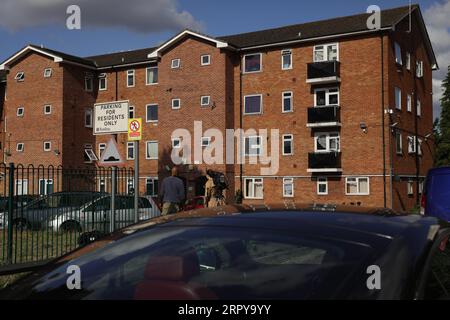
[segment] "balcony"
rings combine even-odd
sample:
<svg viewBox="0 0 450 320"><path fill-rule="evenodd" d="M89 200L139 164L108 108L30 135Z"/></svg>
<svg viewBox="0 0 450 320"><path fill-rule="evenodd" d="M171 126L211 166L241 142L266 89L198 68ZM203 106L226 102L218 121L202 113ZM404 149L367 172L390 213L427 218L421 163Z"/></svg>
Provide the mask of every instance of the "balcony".
<svg viewBox="0 0 450 320"><path fill-rule="evenodd" d="M307 126L308 128L325 127L341 126L340 119L340 106L325 106L323 107L314 107L308 108L308 119Z"/></svg>
<svg viewBox="0 0 450 320"><path fill-rule="evenodd" d="M307 83L312 84L326 84L340 82L340 63L337 61L327 61L321 62L308 63L307 70Z"/></svg>
<svg viewBox="0 0 450 320"><path fill-rule="evenodd" d="M308 173L317 173L338 172L342 172L341 161L341 152L327 152L325 153L309 153L308 166Z"/></svg>

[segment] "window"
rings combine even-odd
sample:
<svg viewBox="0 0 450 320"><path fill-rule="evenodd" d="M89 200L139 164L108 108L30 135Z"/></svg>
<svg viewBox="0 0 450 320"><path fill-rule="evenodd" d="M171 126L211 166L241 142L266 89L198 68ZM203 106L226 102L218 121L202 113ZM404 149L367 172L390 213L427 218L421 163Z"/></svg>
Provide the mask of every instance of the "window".
<svg viewBox="0 0 450 320"><path fill-rule="evenodd" d="M44 108L44 114L49 115L47 114L51 114L52 108L52 106L50 105L45 105Z"/></svg>
<svg viewBox="0 0 450 320"><path fill-rule="evenodd" d="M90 108L89 108L85 110L85 114L84 118L85 122L85 127L90 128L94 127L93 126L93 110Z"/></svg>
<svg viewBox="0 0 450 320"><path fill-rule="evenodd" d="M99 90L101 91L103 91L107 90L107 75L106 73L102 73L98 76L99 80Z"/></svg>
<svg viewBox="0 0 450 320"><path fill-rule="evenodd" d="M402 109L402 105L401 107L402 101L402 93L400 88L396 87L395 88L395 107L400 110Z"/></svg>
<svg viewBox="0 0 450 320"><path fill-rule="evenodd" d="M28 193L28 179L17 179L16 182L16 195L27 195Z"/></svg>
<svg viewBox="0 0 450 320"><path fill-rule="evenodd" d="M290 50L282 50L281 53L281 58L282 70L287 70L292 69L292 51Z"/></svg>
<svg viewBox="0 0 450 320"><path fill-rule="evenodd" d="M85 91L90 92L94 91L93 90L93 78L92 74L89 74L89 73L85 75Z"/></svg>
<svg viewBox="0 0 450 320"><path fill-rule="evenodd" d="M43 147L45 152L47 152L51 151L51 142L47 141L45 143L44 141Z"/></svg>
<svg viewBox="0 0 450 320"><path fill-rule="evenodd" d="M106 148L106 143L100 143L98 147L99 155L99 157L101 157L103 152Z"/></svg>
<svg viewBox="0 0 450 320"><path fill-rule="evenodd" d="M135 70L128 70L127 73L127 87L134 87L135 85Z"/></svg>
<svg viewBox="0 0 450 320"><path fill-rule="evenodd" d="M407 192L408 196L413 196L414 194L414 182L411 180L409 180L407 184Z"/></svg>
<svg viewBox="0 0 450 320"><path fill-rule="evenodd" d="M421 148L422 143L422 139L417 139L417 142L415 136L408 136L408 153L411 154L415 154L416 152L417 144L418 142L419 147L417 150L417 154L420 155L422 155L422 146Z"/></svg>
<svg viewBox="0 0 450 320"><path fill-rule="evenodd" d="M45 69L44 70L44 78L50 78L52 75L52 70L51 68L47 68Z"/></svg>
<svg viewBox="0 0 450 320"><path fill-rule="evenodd" d="M283 197L290 197L288 198L294 197L294 179L292 178L283 178Z"/></svg>
<svg viewBox="0 0 450 320"><path fill-rule="evenodd" d="M16 113L18 117L23 117L24 115L24 107L19 107L18 106L17 111Z"/></svg>
<svg viewBox="0 0 450 320"><path fill-rule="evenodd" d="M127 181L127 194L129 195L133 195L134 193L134 178L128 178ZM133 204L128 204L130 200L130 198L124 201L127 201L126 205L128 209L129 208L133 206L134 206L134 201Z"/></svg>
<svg viewBox="0 0 450 320"><path fill-rule="evenodd" d="M135 156L135 146L134 142L128 142L127 145L127 160L134 160Z"/></svg>
<svg viewBox="0 0 450 320"><path fill-rule="evenodd" d="M260 72L262 69L262 55L261 53L258 53L254 54L244 55L244 73L251 73Z"/></svg>
<svg viewBox="0 0 450 320"><path fill-rule="evenodd" d="M171 62L171 68L174 69L180 68L181 62L181 60L179 59L173 59Z"/></svg>
<svg viewBox="0 0 450 320"><path fill-rule="evenodd" d="M419 194L422 194L423 192L424 185L424 181L422 178L419 182Z"/></svg>
<svg viewBox="0 0 450 320"><path fill-rule="evenodd" d="M181 107L181 100L179 99L172 99L172 109L180 109Z"/></svg>
<svg viewBox="0 0 450 320"><path fill-rule="evenodd" d="M39 179L39 195L45 195L52 194L53 192L53 179Z"/></svg>
<svg viewBox="0 0 450 320"><path fill-rule="evenodd" d="M157 84L158 82L158 67L150 67L146 69L146 84L149 85Z"/></svg>
<svg viewBox="0 0 450 320"><path fill-rule="evenodd" d="M418 155L421 156L422 154L422 141L423 143L422 139L419 138L418 141Z"/></svg>
<svg viewBox="0 0 450 320"><path fill-rule="evenodd" d="M339 60L338 53L338 44L328 44L324 45L314 46L314 62L332 61L336 61Z"/></svg>
<svg viewBox="0 0 450 320"><path fill-rule="evenodd" d="M210 104L210 96L202 96L201 99L201 106L209 106Z"/></svg>
<svg viewBox="0 0 450 320"><path fill-rule="evenodd" d="M316 89L314 98L315 98L314 102L316 107L323 106L330 106L339 105L340 101L339 96L339 89L337 88L325 88L323 89Z"/></svg>
<svg viewBox="0 0 450 320"><path fill-rule="evenodd" d="M249 96L244 96L244 114L248 115L257 114L261 114L262 112L262 95L247 95Z"/></svg>
<svg viewBox="0 0 450 320"><path fill-rule="evenodd" d="M146 146L146 159L158 159L158 142L156 141L147 141Z"/></svg>
<svg viewBox="0 0 450 320"><path fill-rule="evenodd" d="M156 104L150 104L146 106L146 122L158 122L158 105Z"/></svg>
<svg viewBox="0 0 450 320"><path fill-rule="evenodd" d="M16 151L19 152L23 152L24 150L24 143L17 143L16 146Z"/></svg>
<svg viewBox="0 0 450 320"><path fill-rule="evenodd" d="M98 187L99 185L98 191L101 192L106 192L106 182L105 178L99 178L99 182Z"/></svg>
<svg viewBox="0 0 450 320"><path fill-rule="evenodd" d="M20 82L24 81L25 77L25 73L23 72L18 72L15 77L14 79L18 81L19 82Z"/></svg>
<svg viewBox="0 0 450 320"><path fill-rule="evenodd" d="M417 110L417 116L421 116L422 115L421 108L421 102L418 98L417 100L417 104L416 109L417 107L416 112Z"/></svg>
<svg viewBox="0 0 450 320"><path fill-rule="evenodd" d="M283 135L282 140L283 138L283 145L282 154L285 155L293 155L293 135L289 134L287 135Z"/></svg>
<svg viewBox="0 0 450 320"><path fill-rule="evenodd" d="M319 153L322 152L340 152L340 137L339 133L317 133L315 136L315 152Z"/></svg>
<svg viewBox="0 0 450 320"><path fill-rule="evenodd" d="M394 45L395 47L395 60L398 65L402 65L402 54L400 45L399 45L396 41Z"/></svg>
<svg viewBox="0 0 450 320"><path fill-rule="evenodd" d="M201 65L203 66L210 65L211 56L209 55L202 55L201 58Z"/></svg>
<svg viewBox="0 0 450 320"><path fill-rule="evenodd" d="M325 177L318 177L317 182L317 194L320 195L328 195L328 179Z"/></svg>
<svg viewBox="0 0 450 320"><path fill-rule="evenodd" d="M283 113L292 112L293 110L293 93L291 92L283 92L282 95L282 111Z"/></svg>
<svg viewBox="0 0 450 320"><path fill-rule="evenodd" d="M412 97L409 93L407 96L407 110L408 112L412 112Z"/></svg>
<svg viewBox="0 0 450 320"><path fill-rule="evenodd" d="M181 139L179 138L172 138L172 148L176 149L181 148Z"/></svg>
<svg viewBox="0 0 450 320"><path fill-rule="evenodd" d="M263 179L261 178L245 178L244 183L245 181L244 188L244 195L246 199L263 199Z"/></svg>
<svg viewBox="0 0 450 320"><path fill-rule="evenodd" d="M202 137L201 140L201 146L204 147L209 147L211 143L211 137Z"/></svg>
<svg viewBox="0 0 450 320"><path fill-rule="evenodd" d="M84 144L84 162L87 163L91 163L94 161L98 161L98 159L93 150L93 148L91 144Z"/></svg>
<svg viewBox="0 0 450 320"><path fill-rule="evenodd" d="M407 70L411 70L411 55L408 51L406 54L406 68Z"/></svg>
<svg viewBox="0 0 450 320"><path fill-rule="evenodd" d="M135 107L133 106L129 106L129 119L131 119L135 118Z"/></svg>
<svg viewBox="0 0 450 320"><path fill-rule="evenodd" d="M245 137L245 156L258 156L262 154L262 146L261 144L262 140L261 136L251 136L249 137Z"/></svg>
<svg viewBox="0 0 450 320"><path fill-rule="evenodd" d="M422 78L423 76L423 61L420 61L420 60L416 62L416 77L418 78Z"/></svg>
<svg viewBox="0 0 450 320"><path fill-rule="evenodd" d="M369 195L370 191L369 190L369 178L367 177L354 177L350 178L346 178L346 195Z"/></svg>
<svg viewBox="0 0 450 320"><path fill-rule="evenodd" d="M158 178L146 178L146 192L145 190L146 195L156 197L154 196L158 196Z"/></svg>
<svg viewBox="0 0 450 320"><path fill-rule="evenodd" d="M396 132L396 153L401 155L403 152L402 140L402 136L401 132L397 131Z"/></svg>

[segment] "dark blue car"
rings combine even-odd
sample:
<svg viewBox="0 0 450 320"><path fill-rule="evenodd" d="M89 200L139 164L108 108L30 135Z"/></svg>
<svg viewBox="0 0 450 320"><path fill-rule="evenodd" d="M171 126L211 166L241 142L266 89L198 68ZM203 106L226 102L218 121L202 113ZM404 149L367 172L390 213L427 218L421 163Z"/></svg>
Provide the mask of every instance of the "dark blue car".
<svg viewBox="0 0 450 320"><path fill-rule="evenodd" d="M430 170L427 176L421 203L422 213L428 216L436 217L446 221L450 221L450 167L443 167L441 168L437 168Z"/></svg>

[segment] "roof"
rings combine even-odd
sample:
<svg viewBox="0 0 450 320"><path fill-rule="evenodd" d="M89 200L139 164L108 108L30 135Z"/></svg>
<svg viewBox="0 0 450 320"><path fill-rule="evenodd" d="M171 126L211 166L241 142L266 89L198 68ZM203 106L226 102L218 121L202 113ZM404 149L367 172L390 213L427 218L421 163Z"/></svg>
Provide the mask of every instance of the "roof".
<svg viewBox="0 0 450 320"><path fill-rule="evenodd" d="M151 60L147 56L148 54L158 48L154 47L148 48L136 50L120 52L87 57L85 59L92 61L96 66L100 68L119 65L130 64L145 62Z"/></svg>
<svg viewBox="0 0 450 320"><path fill-rule="evenodd" d="M89 66L95 67L95 64L91 61L87 59L84 59L80 57L68 54L58 51L46 48L44 48L34 45L30 44L29 46L33 48L41 50L55 56L61 57L64 60L73 62Z"/></svg>

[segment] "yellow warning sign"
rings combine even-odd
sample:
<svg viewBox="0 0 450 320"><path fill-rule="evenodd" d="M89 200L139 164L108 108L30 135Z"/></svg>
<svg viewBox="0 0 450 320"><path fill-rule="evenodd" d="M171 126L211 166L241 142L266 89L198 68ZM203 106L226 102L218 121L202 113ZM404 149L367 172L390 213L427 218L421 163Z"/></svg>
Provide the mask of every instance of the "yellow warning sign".
<svg viewBox="0 0 450 320"><path fill-rule="evenodd" d="M140 141L142 138L142 119L140 118L133 118L128 120L128 140L131 141Z"/></svg>

